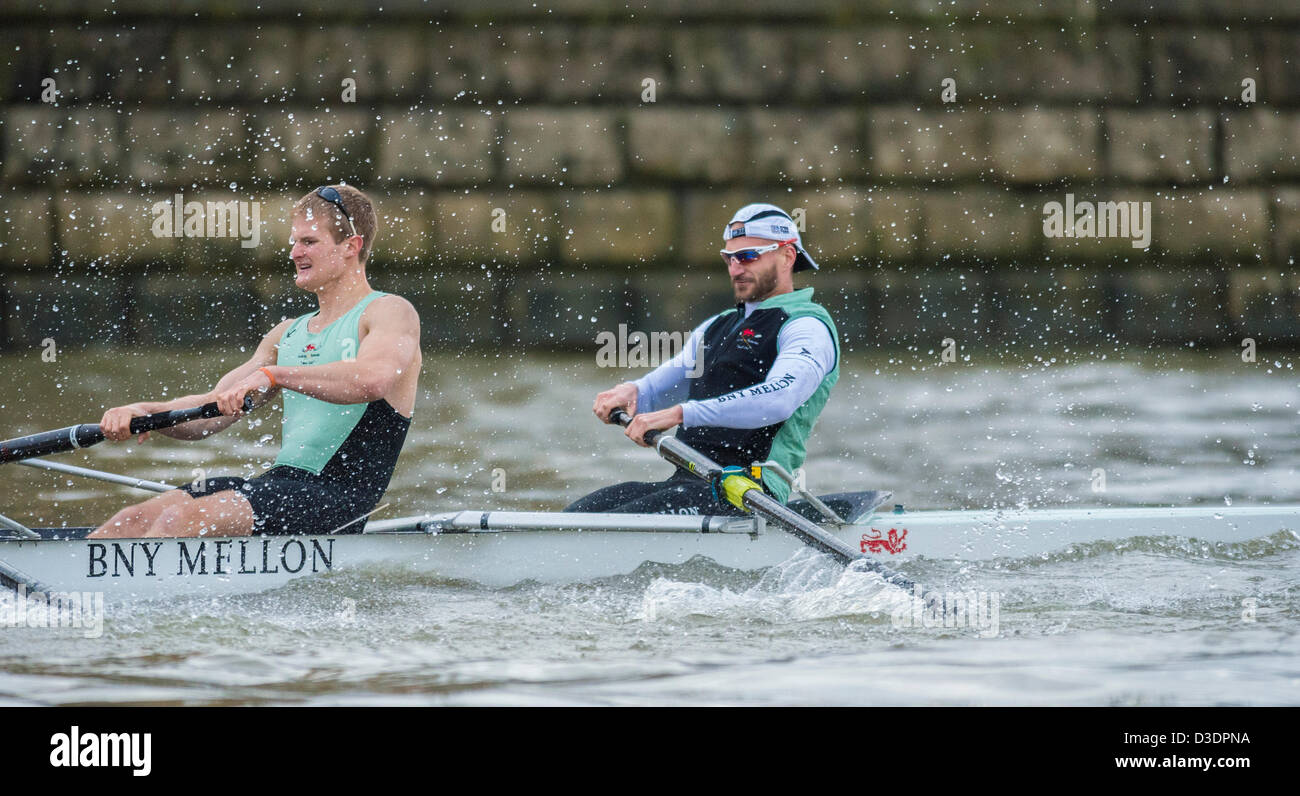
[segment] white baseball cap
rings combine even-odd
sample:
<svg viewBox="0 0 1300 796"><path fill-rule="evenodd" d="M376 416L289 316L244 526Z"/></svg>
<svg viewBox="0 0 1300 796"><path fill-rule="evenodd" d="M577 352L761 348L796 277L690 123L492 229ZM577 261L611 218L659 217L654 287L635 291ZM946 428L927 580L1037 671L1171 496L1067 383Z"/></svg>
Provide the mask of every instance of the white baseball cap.
<svg viewBox="0 0 1300 796"><path fill-rule="evenodd" d="M792 239L797 254L793 270L797 272L803 270L818 270L818 265L803 247L801 237L797 225L789 215L775 205L763 203L754 203L741 208L724 228L723 235L724 244L732 238L741 237L753 237L771 240L784 241ZM738 222L742 226L732 230Z"/></svg>

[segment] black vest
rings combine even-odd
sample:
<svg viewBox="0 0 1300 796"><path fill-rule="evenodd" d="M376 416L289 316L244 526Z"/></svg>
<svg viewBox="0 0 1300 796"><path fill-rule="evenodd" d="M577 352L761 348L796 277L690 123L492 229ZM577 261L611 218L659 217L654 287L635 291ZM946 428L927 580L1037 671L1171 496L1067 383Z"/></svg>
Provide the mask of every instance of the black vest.
<svg viewBox="0 0 1300 796"><path fill-rule="evenodd" d="M722 313L702 334L703 350L697 354L704 361L700 377L689 379L689 400L705 401L765 382L778 353L778 334L790 315L782 308L755 309L748 318L744 318L744 304L739 304L735 312ZM768 459L773 441L783 422L754 429L712 427L695 427L678 429L676 437L720 464L745 466Z"/></svg>

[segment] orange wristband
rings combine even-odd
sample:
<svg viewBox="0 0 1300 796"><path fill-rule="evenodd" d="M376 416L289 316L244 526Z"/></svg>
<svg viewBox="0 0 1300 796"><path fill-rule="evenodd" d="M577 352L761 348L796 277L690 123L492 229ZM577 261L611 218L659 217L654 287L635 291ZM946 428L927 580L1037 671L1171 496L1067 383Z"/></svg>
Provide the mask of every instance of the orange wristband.
<svg viewBox="0 0 1300 796"><path fill-rule="evenodd" d="M270 383L272 389L278 388L278 385L274 377L270 371L268 367L263 367L258 369L266 375Z"/></svg>

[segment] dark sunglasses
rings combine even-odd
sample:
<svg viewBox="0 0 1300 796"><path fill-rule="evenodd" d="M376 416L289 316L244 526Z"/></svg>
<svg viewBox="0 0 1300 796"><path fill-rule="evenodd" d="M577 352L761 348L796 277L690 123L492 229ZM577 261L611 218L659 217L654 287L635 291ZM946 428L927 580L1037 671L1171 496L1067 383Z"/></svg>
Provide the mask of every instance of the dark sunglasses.
<svg viewBox="0 0 1300 796"><path fill-rule="evenodd" d="M348 224L353 236L357 236L358 233L352 220L342 201L340 193L333 186L324 186L316 189L315 194L326 201L336 206L344 217Z"/></svg>

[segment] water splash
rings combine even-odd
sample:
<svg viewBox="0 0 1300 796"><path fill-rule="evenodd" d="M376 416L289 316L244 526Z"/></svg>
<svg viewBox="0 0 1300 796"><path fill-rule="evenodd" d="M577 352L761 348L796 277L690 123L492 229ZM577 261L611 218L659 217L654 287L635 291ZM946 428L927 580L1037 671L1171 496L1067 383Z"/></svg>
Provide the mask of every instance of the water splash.
<svg viewBox="0 0 1300 796"><path fill-rule="evenodd" d="M887 623L893 612L908 601L908 593L887 583L876 573L865 568L852 567L844 568L828 557L809 550L802 550L783 562L766 570L759 582L740 592L696 582L686 582L660 577L649 584L643 596L639 618L648 622L686 619L692 617L727 618L742 621L757 621L779 624L848 617L868 618Z"/></svg>

